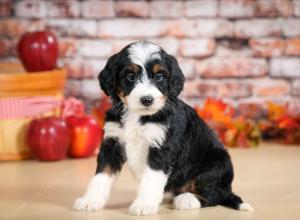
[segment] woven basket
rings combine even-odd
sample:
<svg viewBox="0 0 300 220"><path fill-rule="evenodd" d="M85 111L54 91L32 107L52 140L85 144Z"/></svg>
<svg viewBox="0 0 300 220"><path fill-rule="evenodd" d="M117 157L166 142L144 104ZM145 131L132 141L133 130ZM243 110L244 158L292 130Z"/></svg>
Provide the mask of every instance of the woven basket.
<svg viewBox="0 0 300 220"><path fill-rule="evenodd" d="M50 96L62 100L63 98L63 92L66 79L66 73L65 69L57 69L52 71L48 71L31 73L26 73L20 64L9 64L0 64L0 99L18 97L25 97ZM38 118L44 116L60 116L60 107L56 107L50 111L39 114L32 117L28 117L12 119L0 119L0 160L18 160L31 158L31 154L25 140L28 124L34 118Z"/></svg>

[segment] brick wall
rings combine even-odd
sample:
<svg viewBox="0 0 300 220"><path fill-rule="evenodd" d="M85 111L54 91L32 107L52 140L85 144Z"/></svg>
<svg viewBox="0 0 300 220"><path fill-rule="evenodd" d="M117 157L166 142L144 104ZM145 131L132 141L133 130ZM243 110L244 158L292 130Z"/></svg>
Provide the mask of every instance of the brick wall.
<svg viewBox="0 0 300 220"><path fill-rule="evenodd" d="M15 44L19 36L26 30L48 29L53 31L58 36L61 56L59 63L67 67L69 75L66 94L82 98L90 105L100 99L98 82L95 78L104 65L108 57L129 43L139 39L147 39L159 44L172 54L177 56L187 79L182 96L192 104L198 103L206 97L220 97L237 104L253 102L263 102L267 100L300 104L300 0L208 0L186 1L130 1L60 0L46 1L22 0L18 1L0 0L0 52L1 62L7 61L16 62Z"/></svg>

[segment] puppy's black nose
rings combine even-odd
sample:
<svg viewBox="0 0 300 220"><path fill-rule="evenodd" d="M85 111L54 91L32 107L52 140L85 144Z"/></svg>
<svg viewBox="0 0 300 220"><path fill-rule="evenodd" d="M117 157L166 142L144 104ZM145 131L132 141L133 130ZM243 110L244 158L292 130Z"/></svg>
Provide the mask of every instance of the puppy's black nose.
<svg viewBox="0 0 300 220"><path fill-rule="evenodd" d="M153 104L153 100L154 100L152 96L144 96L140 98L140 102L145 106L149 106Z"/></svg>

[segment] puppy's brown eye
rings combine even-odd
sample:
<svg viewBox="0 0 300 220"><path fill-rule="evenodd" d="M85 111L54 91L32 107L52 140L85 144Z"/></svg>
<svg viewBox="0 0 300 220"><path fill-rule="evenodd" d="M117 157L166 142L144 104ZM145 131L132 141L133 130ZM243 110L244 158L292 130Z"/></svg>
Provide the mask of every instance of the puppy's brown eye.
<svg viewBox="0 0 300 220"><path fill-rule="evenodd" d="M136 74L130 73L126 76L127 80L131 81L135 81L136 78Z"/></svg>
<svg viewBox="0 0 300 220"><path fill-rule="evenodd" d="M155 80L155 81L159 82L163 80L164 79L164 75L162 74L156 74L154 78Z"/></svg>

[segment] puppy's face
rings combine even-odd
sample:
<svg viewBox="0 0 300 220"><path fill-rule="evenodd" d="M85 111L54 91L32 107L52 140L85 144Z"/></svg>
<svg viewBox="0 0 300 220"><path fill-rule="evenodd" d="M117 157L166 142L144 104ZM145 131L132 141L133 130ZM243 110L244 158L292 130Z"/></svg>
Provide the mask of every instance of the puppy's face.
<svg viewBox="0 0 300 220"><path fill-rule="evenodd" d="M117 82L117 91L118 95L125 105L130 110L135 111L142 115L154 114L164 106L167 98L166 89L167 91L168 80L170 75L167 69L166 69L160 64L156 64L153 62L149 62L148 66L142 66L135 64L131 64L127 66L121 71L119 75L119 79Z"/></svg>
<svg viewBox="0 0 300 220"><path fill-rule="evenodd" d="M160 110L165 106L167 100L171 100L177 97L182 89L184 81L184 77L175 58L169 55L158 46L152 43L144 41L140 41L129 45L120 52L109 59L105 67L101 72L99 76L100 84L105 93L117 101L121 100L128 109L142 115L150 115L154 114Z"/></svg>

